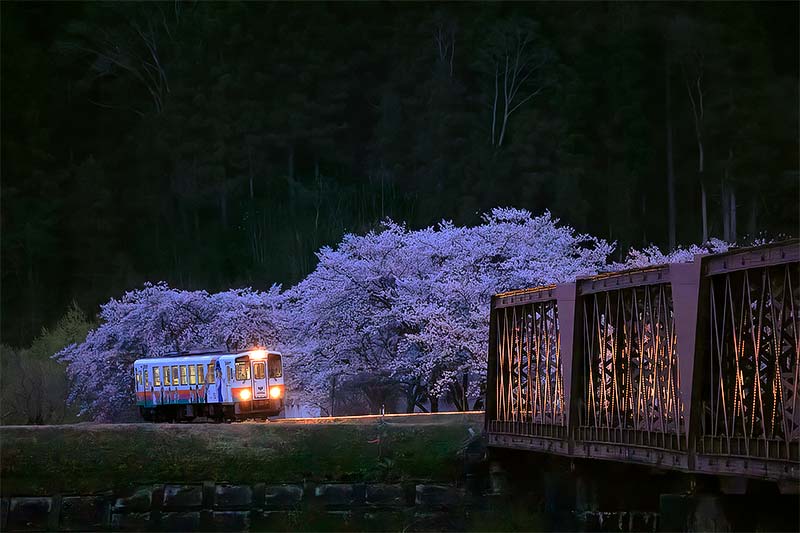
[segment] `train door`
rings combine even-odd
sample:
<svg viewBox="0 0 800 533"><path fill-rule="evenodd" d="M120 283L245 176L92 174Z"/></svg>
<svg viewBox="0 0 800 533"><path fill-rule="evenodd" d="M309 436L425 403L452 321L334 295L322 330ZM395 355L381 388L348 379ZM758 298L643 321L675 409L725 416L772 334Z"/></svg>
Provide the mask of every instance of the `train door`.
<svg viewBox="0 0 800 533"><path fill-rule="evenodd" d="M137 402L144 403L145 399L145 391L144 384L143 371L142 367L137 367L135 370L136 390Z"/></svg>
<svg viewBox="0 0 800 533"><path fill-rule="evenodd" d="M152 403L151 393L152 387L150 379L150 367L146 365L143 368L143 375L144 397L144 402L146 406L150 406Z"/></svg>
<svg viewBox="0 0 800 533"><path fill-rule="evenodd" d="M267 384L265 364L263 360L251 361L252 368L253 398L256 399L267 399Z"/></svg>

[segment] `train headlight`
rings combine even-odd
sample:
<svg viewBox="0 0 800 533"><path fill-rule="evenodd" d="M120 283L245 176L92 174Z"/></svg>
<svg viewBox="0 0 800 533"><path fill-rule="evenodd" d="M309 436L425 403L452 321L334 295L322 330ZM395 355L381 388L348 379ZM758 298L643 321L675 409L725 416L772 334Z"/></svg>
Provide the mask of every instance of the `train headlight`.
<svg viewBox="0 0 800 533"><path fill-rule="evenodd" d="M242 400L246 400L245 401L250 399L251 395L250 391L245 389L245 390L240 391L239 395Z"/></svg>
<svg viewBox="0 0 800 533"><path fill-rule="evenodd" d="M266 351L261 349L257 349L259 350L254 350L250 352L249 353L250 359L255 360L260 360L265 358L266 356Z"/></svg>
<svg viewBox="0 0 800 533"><path fill-rule="evenodd" d="M274 386L270 388L270 397L274 399L276 399L280 397L282 393L281 387L277 386Z"/></svg>

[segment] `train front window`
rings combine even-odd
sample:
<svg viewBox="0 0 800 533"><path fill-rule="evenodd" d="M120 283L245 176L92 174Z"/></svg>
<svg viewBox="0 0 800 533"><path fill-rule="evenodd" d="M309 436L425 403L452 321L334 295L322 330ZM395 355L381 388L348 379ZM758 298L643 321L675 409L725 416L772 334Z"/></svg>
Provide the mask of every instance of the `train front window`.
<svg viewBox="0 0 800 533"><path fill-rule="evenodd" d="M271 354L268 361L269 367L269 378L280 378L282 375L282 371L281 356L273 354Z"/></svg>
<svg viewBox="0 0 800 533"><path fill-rule="evenodd" d="M236 376L236 381L244 381L250 379L250 368L248 363L242 362L237 362L235 366Z"/></svg>
<svg viewBox="0 0 800 533"><path fill-rule="evenodd" d="M257 362L253 364L253 373L254 379L264 379L265 375L264 368L264 363L262 362Z"/></svg>
<svg viewBox="0 0 800 533"><path fill-rule="evenodd" d="M161 386L161 374L160 370L162 370L158 367L154 367L153 370L153 375L154 385L157 386Z"/></svg>

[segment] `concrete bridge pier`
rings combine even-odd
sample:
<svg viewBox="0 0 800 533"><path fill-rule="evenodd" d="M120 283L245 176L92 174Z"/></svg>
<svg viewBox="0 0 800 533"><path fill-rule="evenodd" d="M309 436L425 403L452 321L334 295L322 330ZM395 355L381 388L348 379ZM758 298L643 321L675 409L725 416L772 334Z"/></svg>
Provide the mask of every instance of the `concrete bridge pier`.
<svg viewBox="0 0 800 533"><path fill-rule="evenodd" d="M739 531L795 531L800 517L799 501L797 494L784 494L777 483L736 477L719 477L656 469L645 465L636 465L606 461L590 461L510 449L489 448L488 492L493 498L491 505L523 510L546 530L569 531L703 531L716 532Z"/></svg>
<svg viewBox="0 0 800 533"><path fill-rule="evenodd" d="M699 531L718 532L741 531L795 531L800 520L800 500L796 494L781 493L778 484L740 478L727 479L711 480L704 486L698 486L694 492L684 493L665 493L660 496L659 511L662 531Z"/></svg>

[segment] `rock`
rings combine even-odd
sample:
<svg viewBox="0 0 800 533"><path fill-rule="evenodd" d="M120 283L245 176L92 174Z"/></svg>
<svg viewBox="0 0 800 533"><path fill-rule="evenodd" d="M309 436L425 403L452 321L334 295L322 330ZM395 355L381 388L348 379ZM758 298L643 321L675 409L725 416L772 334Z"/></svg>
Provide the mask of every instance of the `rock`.
<svg viewBox="0 0 800 533"><path fill-rule="evenodd" d="M248 508L252 503L252 490L250 486L246 485L217 485L215 490L214 503L214 508L238 508Z"/></svg>
<svg viewBox="0 0 800 533"><path fill-rule="evenodd" d="M163 504L165 508L198 508L202 506L203 500L203 494L202 485L168 485L164 486Z"/></svg>
<svg viewBox="0 0 800 533"><path fill-rule="evenodd" d="M266 511L259 517L257 517L253 526L253 530L258 531L280 531L280 532L296 530L299 528L298 519L298 515L291 511Z"/></svg>
<svg viewBox="0 0 800 533"><path fill-rule="evenodd" d="M266 485L264 489L265 498L264 499L265 506L272 508L283 508L296 506L301 502L304 492L302 486L286 484L287 485Z"/></svg>
<svg viewBox="0 0 800 533"><path fill-rule="evenodd" d="M0 531L5 531L7 523L9 507L9 502L8 498L2 498L0 501Z"/></svg>
<svg viewBox="0 0 800 533"><path fill-rule="evenodd" d="M198 530L200 525L200 512L167 512L161 514L160 529L167 531L181 531Z"/></svg>
<svg viewBox="0 0 800 533"><path fill-rule="evenodd" d="M9 507L8 528L12 530L17 529L31 530L31 531L48 529L48 517L52 507L52 499L48 497L36 497L34 498L11 498Z"/></svg>
<svg viewBox="0 0 800 533"><path fill-rule="evenodd" d="M463 520L454 513L448 512L415 512L413 516L413 520L407 527L406 531L460 531L464 530Z"/></svg>
<svg viewBox="0 0 800 533"><path fill-rule="evenodd" d="M405 512L393 510L374 510L363 513L363 530L368 531L380 532L387 531L404 531L412 521Z"/></svg>
<svg viewBox="0 0 800 533"><path fill-rule="evenodd" d="M74 530L92 530L107 529L109 524L110 516L109 504L105 497L91 496L74 496L72 497L64 497L61 504L60 525L61 529Z"/></svg>
<svg viewBox="0 0 800 533"><path fill-rule="evenodd" d="M463 500L463 496L462 492L453 487L442 485L428 485L420 484L416 486L416 496L415 500L416 504L429 507L439 507L446 508L455 507L461 505Z"/></svg>
<svg viewBox="0 0 800 533"><path fill-rule="evenodd" d="M112 514L111 521L112 529L124 531L145 531L150 529L150 512L144 513L118 513Z"/></svg>
<svg viewBox="0 0 800 533"><path fill-rule="evenodd" d="M113 512L145 512L150 510L152 503L152 487L142 487L129 496L117 498L113 507Z"/></svg>
<svg viewBox="0 0 800 533"><path fill-rule="evenodd" d="M250 515L249 511L214 511L213 516L214 529L217 531L241 531L248 530L250 525Z"/></svg>
<svg viewBox="0 0 800 533"><path fill-rule="evenodd" d="M316 487L315 491L315 495L319 502L327 506L348 506L356 503L356 493L352 484L324 484Z"/></svg>
<svg viewBox="0 0 800 533"><path fill-rule="evenodd" d="M402 485L398 484L383 484L378 483L366 485L366 503L370 505L395 506L404 506L406 503L405 491Z"/></svg>

